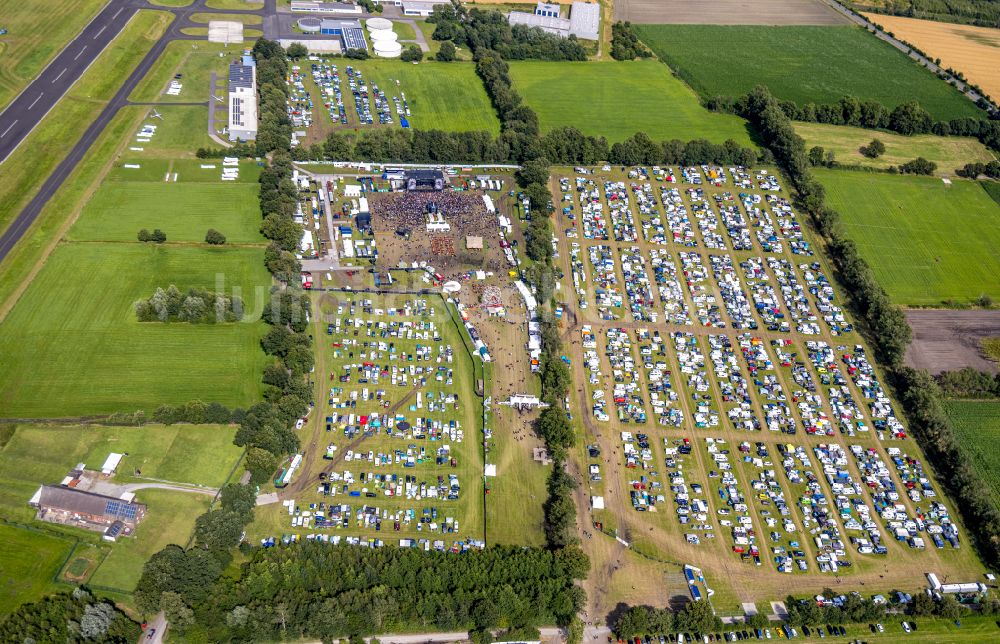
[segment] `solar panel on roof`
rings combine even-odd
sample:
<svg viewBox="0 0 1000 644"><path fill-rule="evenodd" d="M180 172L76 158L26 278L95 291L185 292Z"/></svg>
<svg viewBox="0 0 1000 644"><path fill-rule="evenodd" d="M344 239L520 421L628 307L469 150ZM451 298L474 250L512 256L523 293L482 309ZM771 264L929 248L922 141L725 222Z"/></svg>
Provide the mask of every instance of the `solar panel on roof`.
<svg viewBox="0 0 1000 644"><path fill-rule="evenodd" d="M109 500L106 504L105 514L121 518L136 519L137 509L135 505L126 502L115 500Z"/></svg>

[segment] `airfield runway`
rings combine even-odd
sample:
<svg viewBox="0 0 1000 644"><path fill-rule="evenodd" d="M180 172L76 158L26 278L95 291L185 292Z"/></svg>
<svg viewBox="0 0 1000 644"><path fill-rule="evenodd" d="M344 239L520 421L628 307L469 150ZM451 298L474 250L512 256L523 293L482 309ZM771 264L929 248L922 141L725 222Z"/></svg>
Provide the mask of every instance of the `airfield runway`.
<svg viewBox="0 0 1000 644"><path fill-rule="evenodd" d="M143 3L132 0L113 0L84 28L80 34L63 49L30 85L15 98L0 115L0 164L4 161L68 90L111 41L117 36Z"/></svg>

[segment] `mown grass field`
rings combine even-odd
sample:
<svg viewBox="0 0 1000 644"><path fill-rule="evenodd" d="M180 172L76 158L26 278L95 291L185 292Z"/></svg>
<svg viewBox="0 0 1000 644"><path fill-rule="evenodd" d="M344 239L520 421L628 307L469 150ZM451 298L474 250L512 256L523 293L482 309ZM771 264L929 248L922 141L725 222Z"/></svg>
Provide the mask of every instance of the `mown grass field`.
<svg viewBox="0 0 1000 644"><path fill-rule="evenodd" d="M139 102L188 102L209 100L210 79L212 71L218 72L217 94L222 95L226 88L227 70L228 63L242 51L239 46L227 47L223 45L201 41L181 41L169 42L161 56L131 94L129 99ZM183 85L180 95L170 96L164 93L169 84L177 73L183 74L179 82ZM226 106L219 104L224 112Z"/></svg>
<svg viewBox="0 0 1000 644"><path fill-rule="evenodd" d="M258 25L262 23L262 16L257 14L232 14L203 12L199 12L191 15L191 21L197 23L208 23L212 21L226 21L241 22L245 25Z"/></svg>
<svg viewBox="0 0 1000 644"><path fill-rule="evenodd" d="M137 493L137 500L148 505L146 517L136 530L134 537L120 540L90 579L90 585L109 587L129 593L133 591L141 575L143 566L148 558L169 544L186 545L193 531L196 518L208 509L212 497L207 495L154 489L144 489Z"/></svg>
<svg viewBox="0 0 1000 644"><path fill-rule="evenodd" d="M248 405L261 398L259 375L266 359L258 344L264 326L261 322L208 325L137 323L132 306L137 299L150 296L157 288L175 284L183 290L193 286L219 290L221 280L227 293L240 287L249 319L257 318L271 282L259 249L174 246L159 247L135 243L70 243L59 246L0 327L0 350L6 366L0 374L0 406L7 417L38 417L71 416L139 409L151 410L163 402L176 404L195 399L232 405Z"/></svg>
<svg viewBox="0 0 1000 644"><path fill-rule="evenodd" d="M641 39L703 97L744 95L757 84L766 85L776 97L798 103L834 103L844 96L852 95L860 99L874 99L890 107L916 100L936 119L942 120L966 116L984 118L985 114L957 91L889 45L857 27L665 25L637 25L636 29Z"/></svg>
<svg viewBox="0 0 1000 644"><path fill-rule="evenodd" d="M839 212L848 236L856 242L859 250L893 300L901 305L936 305L948 300L969 301L985 294L1000 299L1000 255L996 251L1000 244L1000 208L975 181L956 180L948 187L939 178L894 175L853 171L816 169L815 174L826 188L828 203Z"/></svg>
<svg viewBox="0 0 1000 644"><path fill-rule="evenodd" d="M106 181L84 209L81 217L68 234L68 239L76 241L135 241L138 229L162 228L171 242L203 242L207 230L212 227L227 236L227 243L242 244L262 244L265 240L259 232L260 219L257 198L258 187L249 183L197 183L163 182L162 177L159 182L139 181Z"/></svg>
<svg viewBox="0 0 1000 644"><path fill-rule="evenodd" d="M143 10L139 12L35 129L4 163L4 170L0 174L0 200L4 205L0 212L0 229L5 228L37 191L44 181L106 104L170 23L172 15L164 12Z"/></svg>
<svg viewBox="0 0 1000 644"><path fill-rule="evenodd" d="M817 145L835 153L836 162L847 164L854 164L881 169L894 165L898 166L918 157L923 157L938 164L937 175L954 176L955 170L970 162L988 162L997 158L981 143L972 137L944 137L932 135L905 136L861 128L814 123L794 122L796 132L805 139L807 149ZM885 144L886 152L876 159L869 159L858 151L875 137Z"/></svg>
<svg viewBox="0 0 1000 644"><path fill-rule="evenodd" d="M54 579L73 547L71 540L6 524L0 523L0 620L22 604L36 600L55 589Z"/></svg>
<svg viewBox="0 0 1000 644"><path fill-rule="evenodd" d="M348 65L360 70L369 84L375 83L389 95L405 93L411 110L410 127L416 129L438 129L448 131L470 131L483 130L495 135L499 133L499 123L483 86L472 64L424 62L417 65L396 60L353 61L344 59L336 61L342 77L342 88L345 93L345 105L349 119L356 118L353 101L346 80L346 69ZM314 113L315 118L329 118L324 108L319 104ZM395 80L401 81L398 88Z"/></svg>
<svg viewBox="0 0 1000 644"><path fill-rule="evenodd" d="M105 172L114 162L118 151L126 145L125 136L141 125L141 117L147 109L139 107L125 107L116 115L91 147L90 152L72 172L69 177L42 210L34 224L0 264L0 322L4 318L32 278L40 269L42 260L58 242L61 233L97 187Z"/></svg>
<svg viewBox="0 0 1000 644"><path fill-rule="evenodd" d="M606 137L609 142L622 141L638 131L644 131L655 141L677 138L685 141L702 137L717 144L730 139L749 145L750 140L745 122L734 116L708 112L700 104L696 95L681 82L672 76L666 67L653 60L628 62L510 62L510 72L516 88L527 104L537 112L543 132L557 127L572 126L589 135Z"/></svg>
<svg viewBox="0 0 1000 644"><path fill-rule="evenodd" d="M7 34L0 37L0 110L4 107L41 72L44 67L61 51L106 4L103 0L69 0L65 2L48 3L43 8L36 4L14 0L0 0L0 25L8 30Z"/></svg>
<svg viewBox="0 0 1000 644"><path fill-rule="evenodd" d="M944 406L957 439L969 455L977 472L988 484L995 500L1000 501L1000 402L969 400L965 401L947 401Z"/></svg>

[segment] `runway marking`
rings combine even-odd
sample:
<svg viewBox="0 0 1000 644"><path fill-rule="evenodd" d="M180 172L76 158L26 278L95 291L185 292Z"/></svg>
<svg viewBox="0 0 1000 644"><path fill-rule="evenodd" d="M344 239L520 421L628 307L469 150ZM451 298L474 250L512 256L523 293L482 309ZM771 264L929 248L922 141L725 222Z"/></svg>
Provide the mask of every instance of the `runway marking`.
<svg viewBox="0 0 1000 644"><path fill-rule="evenodd" d="M122 7L116 12L112 19L113 20L117 18L120 13L124 10L124 7Z"/></svg>
<svg viewBox="0 0 1000 644"><path fill-rule="evenodd" d="M1 134L0 133L0 138L2 138L17 124L18 120L16 118L13 123Z"/></svg>
<svg viewBox="0 0 1000 644"><path fill-rule="evenodd" d="M107 25L103 26L102 26L100 30L94 35L93 39L97 39L100 35L105 30L106 26Z"/></svg>
<svg viewBox="0 0 1000 644"><path fill-rule="evenodd" d="M64 68L59 74L52 82L53 84L60 79L63 74L67 71L67 68Z"/></svg>
<svg viewBox="0 0 1000 644"><path fill-rule="evenodd" d="M40 93L38 97L36 97L36 98L29 107L28 109L31 110L35 105L42 97L44 93Z"/></svg>
<svg viewBox="0 0 1000 644"><path fill-rule="evenodd" d="M79 53L74 57L74 60L76 60L83 54L86 49L86 48L85 44L81 49Z"/></svg>

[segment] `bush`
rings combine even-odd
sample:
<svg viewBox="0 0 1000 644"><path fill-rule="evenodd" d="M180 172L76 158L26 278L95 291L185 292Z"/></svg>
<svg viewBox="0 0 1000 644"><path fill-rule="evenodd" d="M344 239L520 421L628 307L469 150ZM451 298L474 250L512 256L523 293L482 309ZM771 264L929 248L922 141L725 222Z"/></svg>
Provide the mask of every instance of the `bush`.
<svg viewBox="0 0 1000 644"><path fill-rule="evenodd" d="M866 157L873 159L877 158L883 154L886 149L884 143L877 138L872 140L869 144L860 148L860 152Z"/></svg>
<svg viewBox="0 0 1000 644"><path fill-rule="evenodd" d="M937 168L937 164L922 157L917 158L899 166L900 172L904 174L933 175Z"/></svg>
<svg viewBox="0 0 1000 644"><path fill-rule="evenodd" d="M450 62L456 60L456 48L453 42L449 40L442 42L441 46L435 57L437 61L446 62Z"/></svg>
<svg viewBox="0 0 1000 644"><path fill-rule="evenodd" d="M214 229L209 229L206 234L205 238L205 242L211 245L222 245L226 243L226 237L220 232Z"/></svg>
<svg viewBox="0 0 1000 644"><path fill-rule="evenodd" d="M415 45L408 45L403 51L400 56L400 59L405 62L420 62L423 58L423 51L419 46L414 44Z"/></svg>

